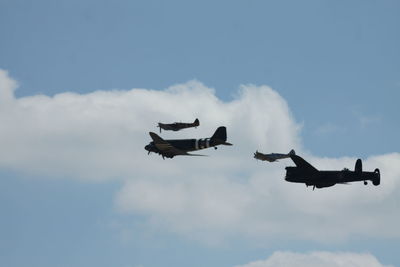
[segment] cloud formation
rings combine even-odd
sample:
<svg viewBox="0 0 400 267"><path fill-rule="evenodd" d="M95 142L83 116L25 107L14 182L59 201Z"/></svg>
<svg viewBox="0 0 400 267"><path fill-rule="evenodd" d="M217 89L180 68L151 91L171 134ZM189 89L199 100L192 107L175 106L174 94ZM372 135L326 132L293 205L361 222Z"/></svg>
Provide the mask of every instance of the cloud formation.
<svg viewBox="0 0 400 267"><path fill-rule="evenodd" d="M382 183L379 187L365 186L361 183L313 191L302 185L286 183L283 179L285 166L292 164L286 160L273 164L255 161L252 156L255 150L263 152L287 152L293 148L300 154L305 154L308 160L318 168L329 169L353 168L356 158L315 158L303 149L300 138L300 126L294 119L286 102L277 92L267 86L244 85L240 87L233 101L223 102L216 97L214 90L197 81L175 85L161 91L143 89L99 91L84 95L67 92L50 97L42 95L18 98L13 95L16 84L5 72L0 71L0 96L4 97L0 111L0 148L0 168L36 176L96 181L119 180L123 184L115 199L116 208L123 213L142 216L159 229L198 239L223 239L227 237L302 239L329 242L346 239L351 236L400 237L400 216L396 211L399 198L395 192L399 189L400 167L400 153L395 153L370 157L364 161L364 168L370 170L381 168ZM196 129L189 129L178 132L163 132L161 136L167 139L186 138L202 138L211 136L218 126L227 126L228 140L235 146L201 151L210 157L177 157L172 160L165 160L154 154L147 156L144 146L151 141L148 132L156 130L156 122L192 121L199 117L201 126Z"/></svg>
<svg viewBox="0 0 400 267"><path fill-rule="evenodd" d="M304 254L300 253L284 252L274 252L268 259L252 262L244 265L236 266L237 267L284 267L288 266L309 267L390 267L390 266L381 264L372 254L364 254L340 252L336 253L328 252L324 252L313 252Z"/></svg>

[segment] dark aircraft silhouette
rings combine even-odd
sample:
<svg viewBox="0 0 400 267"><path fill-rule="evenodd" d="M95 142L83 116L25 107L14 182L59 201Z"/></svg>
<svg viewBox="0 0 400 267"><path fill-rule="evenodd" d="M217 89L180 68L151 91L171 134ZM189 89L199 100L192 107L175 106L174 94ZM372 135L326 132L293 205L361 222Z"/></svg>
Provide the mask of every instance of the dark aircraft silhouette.
<svg viewBox="0 0 400 267"><path fill-rule="evenodd" d="M346 168L341 171L319 171L309 163L299 156L297 155L290 155L290 157L293 161L297 167L286 167L286 175L285 180L289 182L300 183L305 183L307 187L309 186L313 186L313 191L316 188L330 187L336 184L345 184L349 182L360 181L364 181L364 184L367 185L367 180L371 180L374 185L376 186L380 184L380 172L378 168L373 172L362 171L362 163L361 159L357 159L355 166L355 170L351 171Z"/></svg>
<svg viewBox="0 0 400 267"><path fill-rule="evenodd" d="M272 153L268 154L264 154L257 151L254 154L254 158L258 159L259 160L272 162L276 161L280 159L289 158L290 156L295 154L295 151L292 149L288 154Z"/></svg>
<svg viewBox="0 0 400 267"><path fill-rule="evenodd" d="M197 117L193 123L186 123L176 122L169 124L158 123L158 127L160 128L160 132L161 134L161 129L167 130L178 131L182 129L194 127L196 127L200 125L199 120L198 121Z"/></svg>
<svg viewBox="0 0 400 267"><path fill-rule="evenodd" d="M148 152L149 155L151 151L159 154L163 157L172 158L178 155L197 156L201 156L203 155L191 154L187 153L190 151L194 151L211 147L217 149L216 145L233 145L225 141L227 140L226 127L220 126L215 132L211 138L197 139L191 139L169 140L165 140L156 134L152 132L149 133L153 141L144 147Z"/></svg>

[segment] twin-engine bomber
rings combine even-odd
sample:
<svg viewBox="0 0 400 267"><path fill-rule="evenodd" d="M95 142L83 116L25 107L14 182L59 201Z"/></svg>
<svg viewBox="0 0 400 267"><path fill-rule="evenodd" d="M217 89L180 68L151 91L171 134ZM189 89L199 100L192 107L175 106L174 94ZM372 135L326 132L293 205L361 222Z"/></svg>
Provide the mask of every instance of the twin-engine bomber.
<svg viewBox="0 0 400 267"><path fill-rule="evenodd" d="M298 155L290 155L290 157L293 161L297 167L286 167L286 175L285 180L289 182L300 183L305 183L307 187L309 186L313 186L313 190L316 188L321 188L328 187L332 186L336 184L347 184L348 182L363 181L366 186L368 180L372 181L373 185L378 186L380 183L380 172L377 167L373 172L363 171L362 168L362 163L361 159L357 159L355 166L355 170L351 171L346 168L341 171L322 171L318 170Z"/></svg>
<svg viewBox="0 0 400 267"><path fill-rule="evenodd" d="M187 139L165 140L153 132L149 133L153 141L145 146L145 150L147 150L149 155L152 151L159 154L164 158L172 158L179 155L196 156L202 156L204 155L192 154L187 152L199 150L211 147L218 148L215 146L222 145L233 145L225 141L227 140L226 127L221 126L215 132L212 137L208 138L200 139Z"/></svg>
<svg viewBox="0 0 400 267"><path fill-rule="evenodd" d="M196 128L197 127L200 125L199 119L196 118L194 122L193 123L189 123L175 122L170 124L158 123L158 127L160 128L160 132L161 134L161 129L166 130L178 131L182 129L194 127Z"/></svg>

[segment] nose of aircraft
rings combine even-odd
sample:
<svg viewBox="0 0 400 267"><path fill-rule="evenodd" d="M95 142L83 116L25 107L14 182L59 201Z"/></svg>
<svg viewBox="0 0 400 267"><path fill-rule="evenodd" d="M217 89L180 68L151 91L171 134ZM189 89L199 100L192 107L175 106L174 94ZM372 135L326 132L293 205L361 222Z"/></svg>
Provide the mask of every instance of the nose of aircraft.
<svg viewBox="0 0 400 267"><path fill-rule="evenodd" d="M149 151L150 147L149 149L149 145L147 145L143 148L148 151Z"/></svg>

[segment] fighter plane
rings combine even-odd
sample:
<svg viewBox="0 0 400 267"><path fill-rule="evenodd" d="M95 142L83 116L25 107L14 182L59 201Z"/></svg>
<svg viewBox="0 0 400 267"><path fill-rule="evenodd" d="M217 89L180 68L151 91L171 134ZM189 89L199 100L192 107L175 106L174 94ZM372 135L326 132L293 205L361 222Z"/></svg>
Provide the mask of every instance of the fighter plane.
<svg viewBox="0 0 400 267"><path fill-rule="evenodd" d="M254 154L254 158L258 159L259 160L272 162L276 161L280 159L289 158L291 154L292 155L295 155L295 151L292 149L288 154L272 153L268 154L264 154L257 151Z"/></svg>
<svg viewBox="0 0 400 267"><path fill-rule="evenodd" d="M145 146L145 150L147 150L149 155L152 151L159 154L164 158L172 158L178 155L197 156L201 156L203 155L191 154L187 152L213 147L217 149L216 145L233 145L230 143L226 142L227 138L226 127L220 126L210 138L196 139L165 140L153 132L149 133L153 141Z"/></svg>
<svg viewBox="0 0 400 267"><path fill-rule="evenodd" d="M375 169L374 172L362 171L362 163L361 159L357 159L355 166L355 170L351 171L345 167L342 171L322 171L318 170L298 155L290 155L290 157L293 161L297 167L286 167L286 175L285 180L289 182L300 183L305 183L307 187L309 186L313 186L313 190L316 188L321 188L328 187L332 186L336 184L347 184L348 182L363 181L366 186L368 180L372 181L373 185L378 186L380 183L380 172L378 168Z"/></svg>
<svg viewBox="0 0 400 267"><path fill-rule="evenodd" d="M158 127L160 128L160 132L161 134L161 129L167 130L178 131L182 129L188 128L195 127L195 128L200 125L199 120L198 121L197 117L193 123L189 123L175 122L170 124L158 123Z"/></svg>

